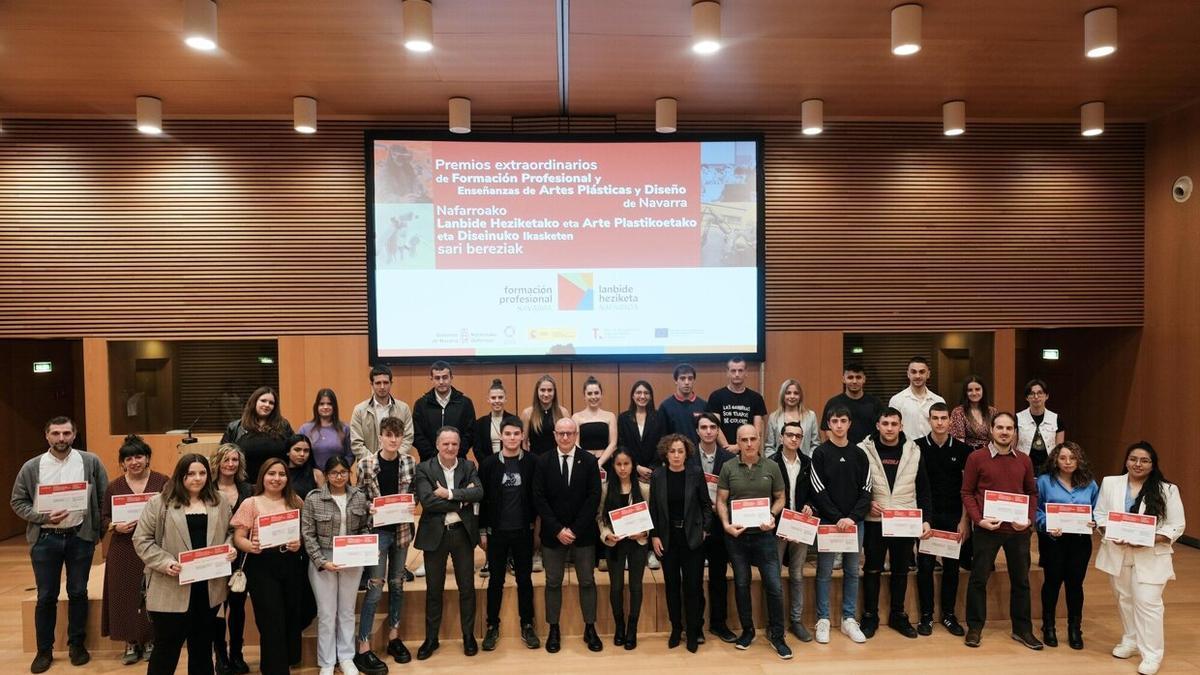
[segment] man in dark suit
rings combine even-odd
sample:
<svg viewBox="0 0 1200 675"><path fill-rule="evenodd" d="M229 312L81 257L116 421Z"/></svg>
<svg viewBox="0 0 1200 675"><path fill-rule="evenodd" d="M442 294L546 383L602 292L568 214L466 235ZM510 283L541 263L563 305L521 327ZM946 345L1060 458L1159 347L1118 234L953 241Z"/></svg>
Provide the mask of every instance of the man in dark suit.
<svg viewBox="0 0 1200 675"><path fill-rule="evenodd" d="M442 616L442 598L445 580L447 556L452 556L455 576L459 591L460 618L466 656L474 656L478 650L474 634L475 601L473 564L475 548L479 541L478 525L474 511L475 504L481 501L484 494L473 463L459 457L460 436L456 428L447 426L436 432L437 455L417 465L414 475L414 492L423 509L415 539L416 547L425 552L426 580L426 638L417 653L418 660L428 659L438 647L438 637Z"/></svg>
<svg viewBox="0 0 1200 675"><path fill-rule="evenodd" d="M591 651L602 651L603 645L595 630L597 598L594 577L596 547L599 537L596 517L601 492L598 462L592 455L579 449L576 444L578 433L576 423L570 418L562 418L555 425L556 451L539 457L534 483L534 504L541 521L542 552L546 576L545 599L547 621L550 626L545 646L548 652L557 653L561 647L559 621L562 599L562 586L567 555L573 553L573 566L578 579L580 603L585 625L583 639Z"/></svg>
<svg viewBox="0 0 1200 675"><path fill-rule="evenodd" d="M714 514L710 527L710 536L705 539L703 546L708 569L709 632L728 644L736 641L737 637L727 626L728 599L727 590L728 556L720 521ZM706 474L706 481L715 481L724 463L737 456L722 447L718 441L720 430L720 419L716 414L707 412L696 417L696 429L699 440L697 452L687 460ZM702 598L701 615L704 607ZM702 635L697 637L702 641Z"/></svg>

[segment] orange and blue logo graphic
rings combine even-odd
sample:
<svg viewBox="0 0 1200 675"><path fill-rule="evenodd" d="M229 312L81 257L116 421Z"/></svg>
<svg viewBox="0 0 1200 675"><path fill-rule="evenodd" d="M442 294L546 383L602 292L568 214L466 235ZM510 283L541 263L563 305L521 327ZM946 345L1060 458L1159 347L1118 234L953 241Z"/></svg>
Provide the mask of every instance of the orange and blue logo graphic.
<svg viewBox="0 0 1200 675"><path fill-rule="evenodd" d="M594 301L593 273L567 273L558 275L558 309L564 311L570 311L593 310Z"/></svg>

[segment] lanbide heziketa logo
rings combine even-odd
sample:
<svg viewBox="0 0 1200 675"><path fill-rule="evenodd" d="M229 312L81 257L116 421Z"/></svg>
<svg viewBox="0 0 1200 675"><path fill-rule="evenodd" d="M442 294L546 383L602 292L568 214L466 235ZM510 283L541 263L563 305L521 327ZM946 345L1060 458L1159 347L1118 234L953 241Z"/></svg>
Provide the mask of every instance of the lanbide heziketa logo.
<svg viewBox="0 0 1200 675"><path fill-rule="evenodd" d="M558 309L566 311L593 310L594 300L593 273L567 273L558 275Z"/></svg>

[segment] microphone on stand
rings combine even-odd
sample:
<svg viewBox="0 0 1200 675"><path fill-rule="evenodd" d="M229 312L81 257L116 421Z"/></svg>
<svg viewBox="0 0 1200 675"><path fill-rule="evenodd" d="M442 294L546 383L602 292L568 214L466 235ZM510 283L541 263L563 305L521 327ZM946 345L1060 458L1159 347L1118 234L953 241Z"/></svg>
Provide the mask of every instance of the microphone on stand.
<svg viewBox="0 0 1200 675"><path fill-rule="evenodd" d="M208 401L202 411L186 429L186 436L180 442L183 444L193 444L200 441L192 435L192 431L201 419L212 410L213 405L221 396L223 392L219 392Z"/></svg>

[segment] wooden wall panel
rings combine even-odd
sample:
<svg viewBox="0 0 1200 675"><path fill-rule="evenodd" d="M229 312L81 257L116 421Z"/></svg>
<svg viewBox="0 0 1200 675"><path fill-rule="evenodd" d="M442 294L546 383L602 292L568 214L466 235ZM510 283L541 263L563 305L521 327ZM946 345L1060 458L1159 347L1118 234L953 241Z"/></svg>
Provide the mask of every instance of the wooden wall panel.
<svg viewBox="0 0 1200 675"><path fill-rule="evenodd" d="M765 380L762 392L769 411L774 410L778 404L779 389L785 379L793 378L799 381L804 392L804 404L820 415L827 400L842 391L841 383L843 362L842 351L843 335L838 331L770 331L767 338L767 360L765 366Z"/></svg>
<svg viewBox="0 0 1200 675"><path fill-rule="evenodd" d="M362 131L397 124L323 121L319 134L302 137L281 121L169 121L163 138L139 136L127 121L9 120L0 141L0 256L11 262L0 269L0 297L9 311L0 316L0 337L190 337L366 334L366 300ZM767 327L772 330L950 330L1048 326L1139 325L1142 317L1143 127L1111 123L1102 137L1083 140L1074 124L973 124L966 135L950 140L931 123L830 122L819 137L800 137L793 121L735 121L689 122L687 131L760 131L765 134ZM476 124L478 131L543 130L528 120ZM615 120L616 131L648 131L647 120ZM405 122L408 128L436 129L438 122Z"/></svg>

